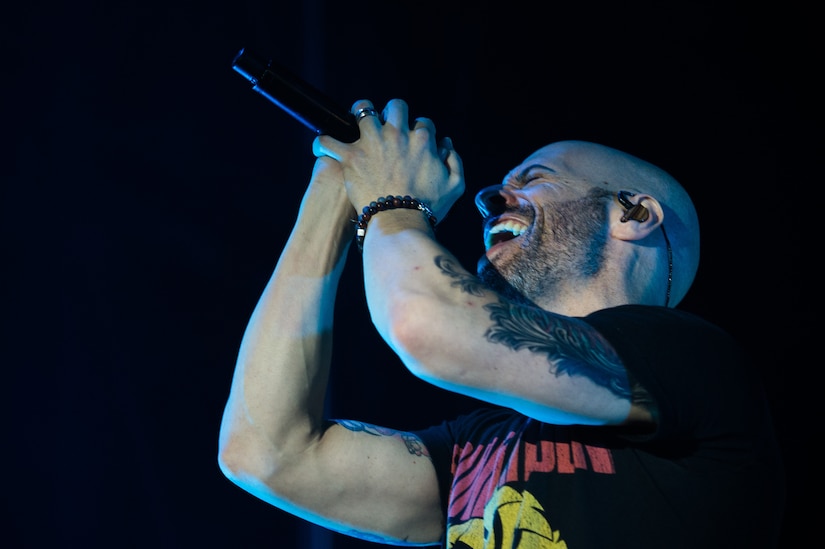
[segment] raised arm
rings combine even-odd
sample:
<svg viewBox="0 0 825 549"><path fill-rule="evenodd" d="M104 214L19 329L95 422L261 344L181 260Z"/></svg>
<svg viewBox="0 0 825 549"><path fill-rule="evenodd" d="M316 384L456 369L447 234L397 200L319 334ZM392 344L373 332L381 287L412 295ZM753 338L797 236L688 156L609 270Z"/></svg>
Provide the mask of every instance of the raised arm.
<svg viewBox="0 0 825 549"><path fill-rule="evenodd" d="M414 374L435 385L494 404L510 407L536 419L554 423L617 424L630 420L651 420L644 408L632 406L631 386L624 368L610 344L582 320L509 301L484 286L438 243L426 216L419 211L398 208L378 212L370 218L366 231L363 253L366 289L372 318L380 333ZM433 123L427 119L408 120L407 104L393 99L383 111L383 121L374 115L364 118L360 124L362 138L350 146L319 137L318 149L342 161L349 198L354 206L368 204L381 195L409 195L428 204L440 220L464 190L462 163L448 140L437 142ZM367 102L358 102L355 109L372 106Z"/></svg>
<svg viewBox="0 0 825 549"><path fill-rule="evenodd" d="M253 313L243 337L220 432L219 465L228 478L257 497L298 516L337 531L358 537L400 544L437 543L443 528L434 469L425 452L410 435L352 421L325 422L323 405L330 367L334 304L338 283L353 233L353 212L343 187L340 166L327 157L318 160L295 225L272 276Z"/></svg>

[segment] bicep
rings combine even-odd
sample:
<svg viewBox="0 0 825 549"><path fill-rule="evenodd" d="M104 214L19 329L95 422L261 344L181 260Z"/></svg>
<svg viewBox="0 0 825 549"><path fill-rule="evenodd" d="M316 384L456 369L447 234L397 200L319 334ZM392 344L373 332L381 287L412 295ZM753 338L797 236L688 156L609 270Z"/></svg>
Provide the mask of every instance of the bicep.
<svg viewBox="0 0 825 549"><path fill-rule="evenodd" d="M443 521L439 491L434 467L420 439L409 433L384 428L361 422L339 420L331 424L314 446L296 460L288 481L290 485L285 491L282 485L279 490L289 495L289 506L278 505L305 519L346 534L387 543L425 544L438 542L443 532Z"/></svg>

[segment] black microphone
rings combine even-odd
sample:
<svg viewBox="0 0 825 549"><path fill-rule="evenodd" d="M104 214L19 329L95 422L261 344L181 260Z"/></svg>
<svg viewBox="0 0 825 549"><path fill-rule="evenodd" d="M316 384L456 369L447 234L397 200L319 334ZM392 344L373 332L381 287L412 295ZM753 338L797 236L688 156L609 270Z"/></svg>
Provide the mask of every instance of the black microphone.
<svg viewBox="0 0 825 549"><path fill-rule="evenodd" d="M253 89L319 135L324 134L343 142L351 143L359 139L360 135L354 115L317 89L284 67L269 59L265 59L243 49L235 57L232 64L234 69L251 83Z"/></svg>

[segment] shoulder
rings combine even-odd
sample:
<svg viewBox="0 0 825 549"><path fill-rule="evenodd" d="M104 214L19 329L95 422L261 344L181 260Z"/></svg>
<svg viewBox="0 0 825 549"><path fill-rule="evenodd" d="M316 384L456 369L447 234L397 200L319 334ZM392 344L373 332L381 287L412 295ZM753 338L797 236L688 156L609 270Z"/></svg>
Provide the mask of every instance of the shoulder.
<svg viewBox="0 0 825 549"><path fill-rule="evenodd" d="M646 305L622 305L596 311L582 318L586 322L601 330L610 331L611 328L641 326L649 328L659 325L668 329L674 325L680 325L727 336L720 327L693 313L680 309Z"/></svg>
<svg viewBox="0 0 825 549"><path fill-rule="evenodd" d="M682 310L647 306L623 306L596 312L582 319L599 331L615 349L628 373L650 394L659 412L659 434L681 437L702 431L708 436L722 428L731 433L750 421L744 417L763 407L764 401L762 383L752 357L737 340L718 326L694 314Z"/></svg>
<svg viewBox="0 0 825 549"><path fill-rule="evenodd" d="M683 310L656 306L624 305L595 312L581 319L597 330L603 337L609 341L624 361L640 354L647 356L674 359L674 355L689 357L712 355L731 363L737 363L743 360L741 346L733 337L720 327L697 315Z"/></svg>
<svg viewBox="0 0 825 549"><path fill-rule="evenodd" d="M628 305L597 311L581 319L592 326L612 345L627 369L642 380L646 377L645 371L657 372L657 378L667 377L678 383L684 383L686 379L712 375L718 384L733 383L746 373L748 359L740 343L720 327L692 313L677 309L653 306Z"/></svg>

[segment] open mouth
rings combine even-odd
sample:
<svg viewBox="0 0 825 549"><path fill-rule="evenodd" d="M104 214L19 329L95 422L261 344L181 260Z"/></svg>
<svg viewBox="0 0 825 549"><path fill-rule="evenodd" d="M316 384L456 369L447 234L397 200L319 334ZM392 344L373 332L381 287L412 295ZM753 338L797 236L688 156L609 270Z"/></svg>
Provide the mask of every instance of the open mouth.
<svg viewBox="0 0 825 549"><path fill-rule="evenodd" d="M518 237L524 233L528 227L522 222L512 219L506 219L497 221L489 227L485 233L485 248L489 250L492 247L500 243L508 241Z"/></svg>

